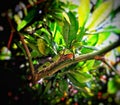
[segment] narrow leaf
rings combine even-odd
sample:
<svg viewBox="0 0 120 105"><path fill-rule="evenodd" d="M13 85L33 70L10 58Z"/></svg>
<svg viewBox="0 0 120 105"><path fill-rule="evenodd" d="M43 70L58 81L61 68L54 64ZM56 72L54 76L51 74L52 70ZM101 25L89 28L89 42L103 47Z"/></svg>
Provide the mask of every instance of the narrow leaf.
<svg viewBox="0 0 120 105"><path fill-rule="evenodd" d="M64 17L67 21L70 25L70 21L69 17L66 12L64 12L62 13Z"/></svg>
<svg viewBox="0 0 120 105"><path fill-rule="evenodd" d="M110 35L110 32L102 32L104 33L100 33L99 36L97 44L98 45L102 44Z"/></svg>
<svg viewBox="0 0 120 105"><path fill-rule="evenodd" d="M72 83L74 86L81 87L83 90L83 87L87 86L86 85L86 84L79 82L81 81L76 80L75 76L74 78L72 74L67 74L67 75L69 79Z"/></svg>
<svg viewBox="0 0 120 105"><path fill-rule="evenodd" d="M43 94L47 93L49 89L50 89L52 84L50 80L47 84Z"/></svg>
<svg viewBox="0 0 120 105"><path fill-rule="evenodd" d="M119 7L112 11L111 15L111 19L114 19L119 12L120 12L120 5Z"/></svg>
<svg viewBox="0 0 120 105"><path fill-rule="evenodd" d="M70 25L66 19L64 22L64 26L62 28L62 34L68 48L71 43L76 37L78 29L78 22L75 17L75 16L72 12L68 12L67 16L68 14L70 21Z"/></svg>
<svg viewBox="0 0 120 105"><path fill-rule="evenodd" d="M36 15L36 9L34 7L32 10L28 12L27 16L22 20L20 24L18 24L17 29L19 31L25 27L25 26L31 22Z"/></svg>
<svg viewBox="0 0 120 105"><path fill-rule="evenodd" d="M78 8L78 16L79 26L82 27L85 23L88 17L90 10L90 0L80 0L80 4Z"/></svg>
<svg viewBox="0 0 120 105"><path fill-rule="evenodd" d="M45 55L46 48L45 41L41 38L40 37L37 41L37 45L39 50L41 54Z"/></svg>
<svg viewBox="0 0 120 105"><path fill-rule="evenodd" d="M75 16L72 12L69 12L68 15L70 19L70 24L71 22L69 32L69 38L68 36L69 45L75 38L76 40L76 36L78 31L78 22Z"/></svg>
<svg viewBox="0 0 120 105"><path fill-rule="evenodd" d="M113 4L113 0L108 0L104 2L93 12L93 13L90 19L90 22L87 27L88 27L88 29L94 28L100 24L101 22L105 20L112 10Z"/></svg>
<svg viewBox="0 0 120 105"><path fill-rule="evenodd" d="M104 1L102 0L97 0L95 5L95 9L99 7L99 5Z"/></svg>
<svg viewBox="0 0 120 105"><path fill-rule="evenodd" d="M68 46L68 42L69 30L69 26L70 26L68 22L67 22L65 19L64 24L62 28L62 33L66 46Z"/></svg>
<svg viewBox="0 0 120 105"><path fill-rule="evenodd" d="M90 81L92 78L92 76L86 72L86 74L84 71L84 73L76 71L74 72L70 72L75 79L81 83L85 83Z"/></svg>

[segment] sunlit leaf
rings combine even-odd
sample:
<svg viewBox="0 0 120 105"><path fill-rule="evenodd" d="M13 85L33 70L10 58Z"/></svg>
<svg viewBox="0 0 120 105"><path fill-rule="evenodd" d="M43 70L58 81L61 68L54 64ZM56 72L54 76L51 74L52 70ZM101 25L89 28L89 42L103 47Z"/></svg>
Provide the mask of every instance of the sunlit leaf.
<svg viewBox="0 0 120 105"><path fill-rule="evenodd" d="M98 34L94 34L94 35L89 36L87 40L88 40L87 43L87 45L94 46L95 46L98 41Z"/></svg>
<svg viewBox="0 0 120 105"><path fill-rule="evenodd" d="M37 12L36 8L33 8L32 10L28 12L27 16L22 20L20 24L18 24L17 29L19 31L25 27L25 26L31 22L36 15L36 11Z"/></svg>
<svg viewBox="0 0 120 105"><path fill-rule="evenodd" d="M90 82L88 81L92 80L92 75L87 73L88 72L84 73L86 72L81 72L75 71L70 73L75 79L81 83Z"/></svg>
<svg viewBox="0 0 120 105"><path fill-rule="evenodd" d="M17 15L14 15L14 19L18 26L21 22L21 20L19 16L20 15L15 14Z"/></svg>
<svg viewBox="0 0 120 105"><path fill-rule="evenodd" d="M60 24L56 22L52 23L54 22L51 22L50 21L49 26L51 30L52 35L55 42L57 44L60 46L63 45L64 47L65 44L63 36L61 33L61 31L62 29ZM61 22L64 26L64 22L62 21Z"/></svg>
<svg viewBox="0 0 120 105"><path fill-rule="evenodd" d="M115 26L109 26L105 28L104 27L104 32L111 32L115 33L119 35L120 33L120 28L119 28Z"/></svg>
<svg viewBox="0 0 120 105"><path fill-rule="evenodd" d="M75 78L72 74L67 74L67 75L69 79L75 87L76 86L77 86L82 88L86 86L86 84L82 83Z"/></svg>
<svg viewBox="0 0 120 105"><path fill-rule="evenodd" d="M110 79L108 82L108 88L107 89L108 93L112 94L116 93L117 89L114 79Z"/></svg>
<svg viewBox="0 0 120 105"><path fill-rule="evenodd" d="M71 12L68 13L68 14L70 21L70 25L65 19L64 24L64 26L62 28L62 34L67 46L68 46L68 48L71 43L76 37L78 29L78 23L76 19L74 14Z"/></svg>
<svg viewBox="0 0 120 105"><path fill-rule="evenodd" d="M68 3L68 8L71 10L73 10L79 7L78 6L78 5L70 3L69 5Z"/></svg>
<svg viewBox="0 0 120 105"><path fill-rule="evenodd" d="M80 4L78 8L78 16L79 26L82 27L85 23L89 15L90 9L90 0L80 0Z"/></svg>
<svg viewBox="0 0 120 105"><path fill-rule="evenodd" d="M80 70L80 71L84 72L88 72L88 71L92 70L95 62L95 60L90 60L88 61L84 64Z"/></svg>
<svg viewBox="0 0 120 105"><path fill-rule="evenodd" d="M98 8L103 1L104 0L97 0L95 5L95 9Z"/></svg>
<svg viewBox="0 0 120 105"><path fill-rule="evenodd" d="M63 37L59 31L58 32L57 30L56 35L54 39L57 44L65 46L65 43Z"/></svg>
<svg viewBox="0 0 120 105"><path fill-rule="evenodd" d="M45 41L41 38L37 39L37 45L39 50L41 54L45 55L46 54L45 50L46 52L46 45Z"/></svg>
<svg viewBox="0 0 120 105"><path fill-rule="evenodd" d="M93 12L93 13L89 21L90 21L90 22L87 27L89 30L93 28L93 29L97 26L104 20L105 20L112 10L113 4L113 0L108 0L104 2Z"/></svg>
<svg viewBox="0 0 120 105"><path fill-rule="evenodd" d="M102 32L104 33L100 33L99 36L97 44L98 45L102 44L110 35L110 32Z"/></svg>
<svg viewBox="0 0 120 105"><path fill-rule="evenodd" d="M62 13L64 17L70 25L71 23L69 17L66 12L64 12Z"/></svg>
<svg viewBox="0 0 120 105"><path fill-rule="evenodd" d="M80 51L85 54L85 53L88 53L97 49L95 49L95 46L97 44L98 41L100 39L98 38L98 34L95 34L88 37L88 39L86 41L85 45L83 45L83 48ZM86 45L86 46L85 46Z"/></svg>
<svg viewBox="0 0 120 105"><path fill-rule="evenodd" d="M120 46L116 48L116 50L119 54L120 53Z"/></svg>

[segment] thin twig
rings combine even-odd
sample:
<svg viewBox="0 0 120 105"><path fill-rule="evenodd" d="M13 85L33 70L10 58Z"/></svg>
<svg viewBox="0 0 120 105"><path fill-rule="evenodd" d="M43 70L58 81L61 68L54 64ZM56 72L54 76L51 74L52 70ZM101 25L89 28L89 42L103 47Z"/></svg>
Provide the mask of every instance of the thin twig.
<svg viewBox="0 0 120 105"><path fill-rule="evenodd" d="M10 24L11 32L8 43L9 44L7 45L9 49L11 44L11 43L14 33L17 33L18 34L23 45L25 49L28 59L29 63L32 76L33 78L34 76L34 67L32 61L31 55L29 50L24 40L24 36L20 33L16 31L16 28L15 30L13 23L12 25L12 20L7 16L9 15L6 15L9 23Z"/></svg>
<svg viewBox="0 0 120 105"><path fill-rule="evenodd" d="M13 36L16 30L15 29L13 26L11 19L9 17L7 12L6 11L6 15L9 25L10 25L11 33L10 31L10 36L8 42L7 47L9 50L12 42Z"/></svg>
<svg viewBox="0 0 120 105"><path fill-rule="evenodd" d="M27 7L27 9L31 8L31 7L39 4L45 1L46 0L38 0L38 1L33 4L35 5L31 5L29 4L25 7Z"/></svg>
<svg viewBox="0 0 120 105"><path fill-rule="evenodd" d="M113 71L117 74L119 75L119 74L116 69L105 60L103 62Z"/></svg>
<svg viewBox="0 0 120 105"><path fill-rule="evenodd" d="M18 31L18 33L20 37L20 39L23 45L25 50L28 57L28 59L29 63L32 76L34 77L34 70L35 72L34 67L32 61L31 55L29 50L24 40L24 36L20 33Z"/></svg>
<svg viewBox="0 0 120 105"><path fill-rule="evenodd" d="M113 71L117 74L119 75L119 74L115 68L111 65L109 64L107 60L106 60L104 56L95 56L95 59L98 60L102 61L102 62L106 65Z"/></svg>

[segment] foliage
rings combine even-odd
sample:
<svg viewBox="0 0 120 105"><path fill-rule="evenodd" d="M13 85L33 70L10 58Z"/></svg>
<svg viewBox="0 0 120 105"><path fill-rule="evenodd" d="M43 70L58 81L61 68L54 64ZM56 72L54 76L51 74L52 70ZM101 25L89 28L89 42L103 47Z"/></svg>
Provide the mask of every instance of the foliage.
<svg viewBox="0 0 120 105"><path fill-rule="evenodd" d="M120 104L119 98L120 90L120 72L119 68L120 58L119 42L118 40L117 45L112 42L108 42L110 46L103 45L107 48L100 47L105 43L113 33L115 37L119 37L120 33L120 27L113 23L119 13L119 5L117 8L113 8L115 2L112 0L97 0L95 3L91 0L80 0L78 5L66 0L67 1L55 0L28 0L28 3L19 2L19 4L13 9L8 9L6 16L10 25L11 32L7 47L3 40L1 44L0 61L0 67L5 66L2 72L1 81L4 75L6 80L5 83L1 82L1 84L5 84L2 88L8 84L9 78L19 78L18 81L23 81L19 83L15 82L16 84L15 89L10 87L7 91L3 90L7 93L8 101L8 105L19 104L23 104L25 99L28 104L35 104L39 105L44 104L48 104L52 105L56 104L81 105L86 104L91 105L102 104ZM110 61L108 55L112 53L112 50L114 53L112 57L113 59ZM14 79L10 83L14 86ZM13 71L15 74L10 75ZM27 94L28 98L25 98ZM8 77L6 77L7 73Z"/></svg>

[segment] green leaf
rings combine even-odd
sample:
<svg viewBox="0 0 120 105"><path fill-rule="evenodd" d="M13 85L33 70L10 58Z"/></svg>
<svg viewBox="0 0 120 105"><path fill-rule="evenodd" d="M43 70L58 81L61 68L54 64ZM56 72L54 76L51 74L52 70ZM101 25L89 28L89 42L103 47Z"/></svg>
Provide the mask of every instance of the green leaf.
<svg viewBox="0 0 120 105"><path fill-rule="evenodd" d="M48 91L49 90L50 90L52 84L51 81L49 81L46 86L43 94L47 93Z"/></svg>
<svg viewBox="0 0 120 105"><path fill-rule="evenodd" d="M70 19L66 12L63 12L62 14L68 23L71 24Z"/></svg>
<svg viewBox="0 0 120 105"><path fill-rule="evenodd" d="M87 72L93 69L94 63L95 65L95 60L90 60L86 61L86 63L80 68L82 69L78 69L80 70L78 71Z"/></svg>
<svg viewBox="0 0 120 105"><path fill-rule="evenodd" d="M54 40L59 46L62 45L60 46L65 46L65 42L63 37L60 32L61 31L57 31L55 36Z"/></svg>
<svg viewBox="0 0 120 105"><path fill-rule="evenodd" d="M68 84L66 80L61 80L59 83L59 87L60 91L64 92L67 91L68 88Z"/></svg>
<svg viewBox="0 0 120 105"><path fill-rule="evenodd" d="M67 74L67 75L69 79L72 83L73 85L78 87L81 88L85 87L87 85L84 83L82 83L75 78L72 74Z"/></svg>
<svg viewBox="0 0 120 105"><path fill-rule="evenodd" d="M78 15L79 27L83 27L86 22L86 21L88 18L90 10L90 0L80 0L80 4L78 8Z"/></svg>
<svg viewBox="0 0 120 105"><path fill-rule="evenodd" d="M71 10L73 10L79 7L78 6L77 4L70 3L69 5L68 3L68 8Z"/></svg>
<svg viewBox="0 0 120 105"><path fill-rule="evenodd" d="M97 44L98 45L102 44L110 35L110 32L102 32L104 33L100 33L99 36Z"/></svg>
<svg viewBox="0 0 120 105"><path fill-rule="evenodd" d="M95 35L90 35L86 41L86 43L84 44L82 49L80 50L83 54L88 53L94 50L96 50L95 47L95 46L97 43L99 39L98 36L98 34L93 34Z"/></svg>
<svg viewBox="0 0 120 105"><path fill-rule="evenodd" d="M37 12L35 7L34 9L33 7L33 9L29 11L27 15L22 21L19 25L18 23L17 30L19 31L25 27L25 26L31 22L36 15Z"/></svg>
<svg viewBox="0 0 120 105"><path fill-rule="evenodd" d="M112 10L113 4L113 0L108 0L104 2L93 12L93 13L89 21L89 23L87 27L89 30L92 29L93 29L97 26L103 21L107 18Z"/></svg>
<svg viewBox="0 0 120 105"><path fill-rule="evenodd" d="M95 9L98 8L103 1L104 0L97 0L96 4L95 5Z"/></svg>
<svg viewBox="0 0 120 105"><path fill-rule="evenodd" d="M87 45L91 46L95 46L97 44L98 40L98 34L94 34L94 35L89 36L87 40Z"/></svg>
<svg viewBox="0 0 120 105"><path fill-rule="evenodd" d="M69 31L70 24L69 24L65 19L64 24L62 31L62 34L65 42L68 47L68 43Z"/></svg>
<svg viewBox="0 0 120 105"><path fill-rule="evenodd" d="M70 21L70 25L66 19L64 22L64 26L62 28L62 34L64 39L67 46L68 47L69 47L71 43L76 37L78 29L78 24L77 20L75 16L72 12L68 12L68 14Z"/></svg>
<svg viewBox="0 0 120 105"><path fill-rule="evenodd" d="M108 93L112 94L116 93L117 89L114 79L110 79L108 82L108 88L107 89Z"/></svg>
<svg viewBox="0 0 120 105"><path fill-rule="evenodd" d="M114 19L116 15L120 12L120 5L119 7L112 11L111 15L111 19Z"/></svg>
<svg viewBox="0 0 120 105"><path fill-rule="evenodd" d="M75 39L78 31L78 22L75 16L72 12L69 12L68 15L70 19L70 24L71 22L69 32L69 37L68 38L69 44Z"/></svg>
<svg viewBox="0 0 120 105"><path fill-rule="evenodd" d="M87 73L88 72L83 72L73 71L75 72L70 72L70 73L73 77L74 78L81 83L85 83L91 81L92 79L92 75Z"/></svg>
<svg viewBox="0 0 120 105"><path fill-rule="evenodd" d="M115 29L112 31L118 35L120 35L120 29Z"/></svg>
<svg viewBox="0 0 120 105"><path fill-rule="evenodd" d="M115 26L109 26L105 28L104 27L104 31L108 32L112 32L118 34L120 34L120 28L118 28Z"/></svg>
<svg viewBox="0 0 120 105"><path fill-rule="evenodd" d="M31 55L34 59L35 58L39 56L40 56L39 51L37 50L32 50Z"/></svg>
<svg viewBox="0 0 120 105"><path fill-rule="evenodd" d="M41 54L46 55L46 45L45 41L41 38L40 38L36 40L38 41L37 42L38 50L39 50Z"/></svg>

